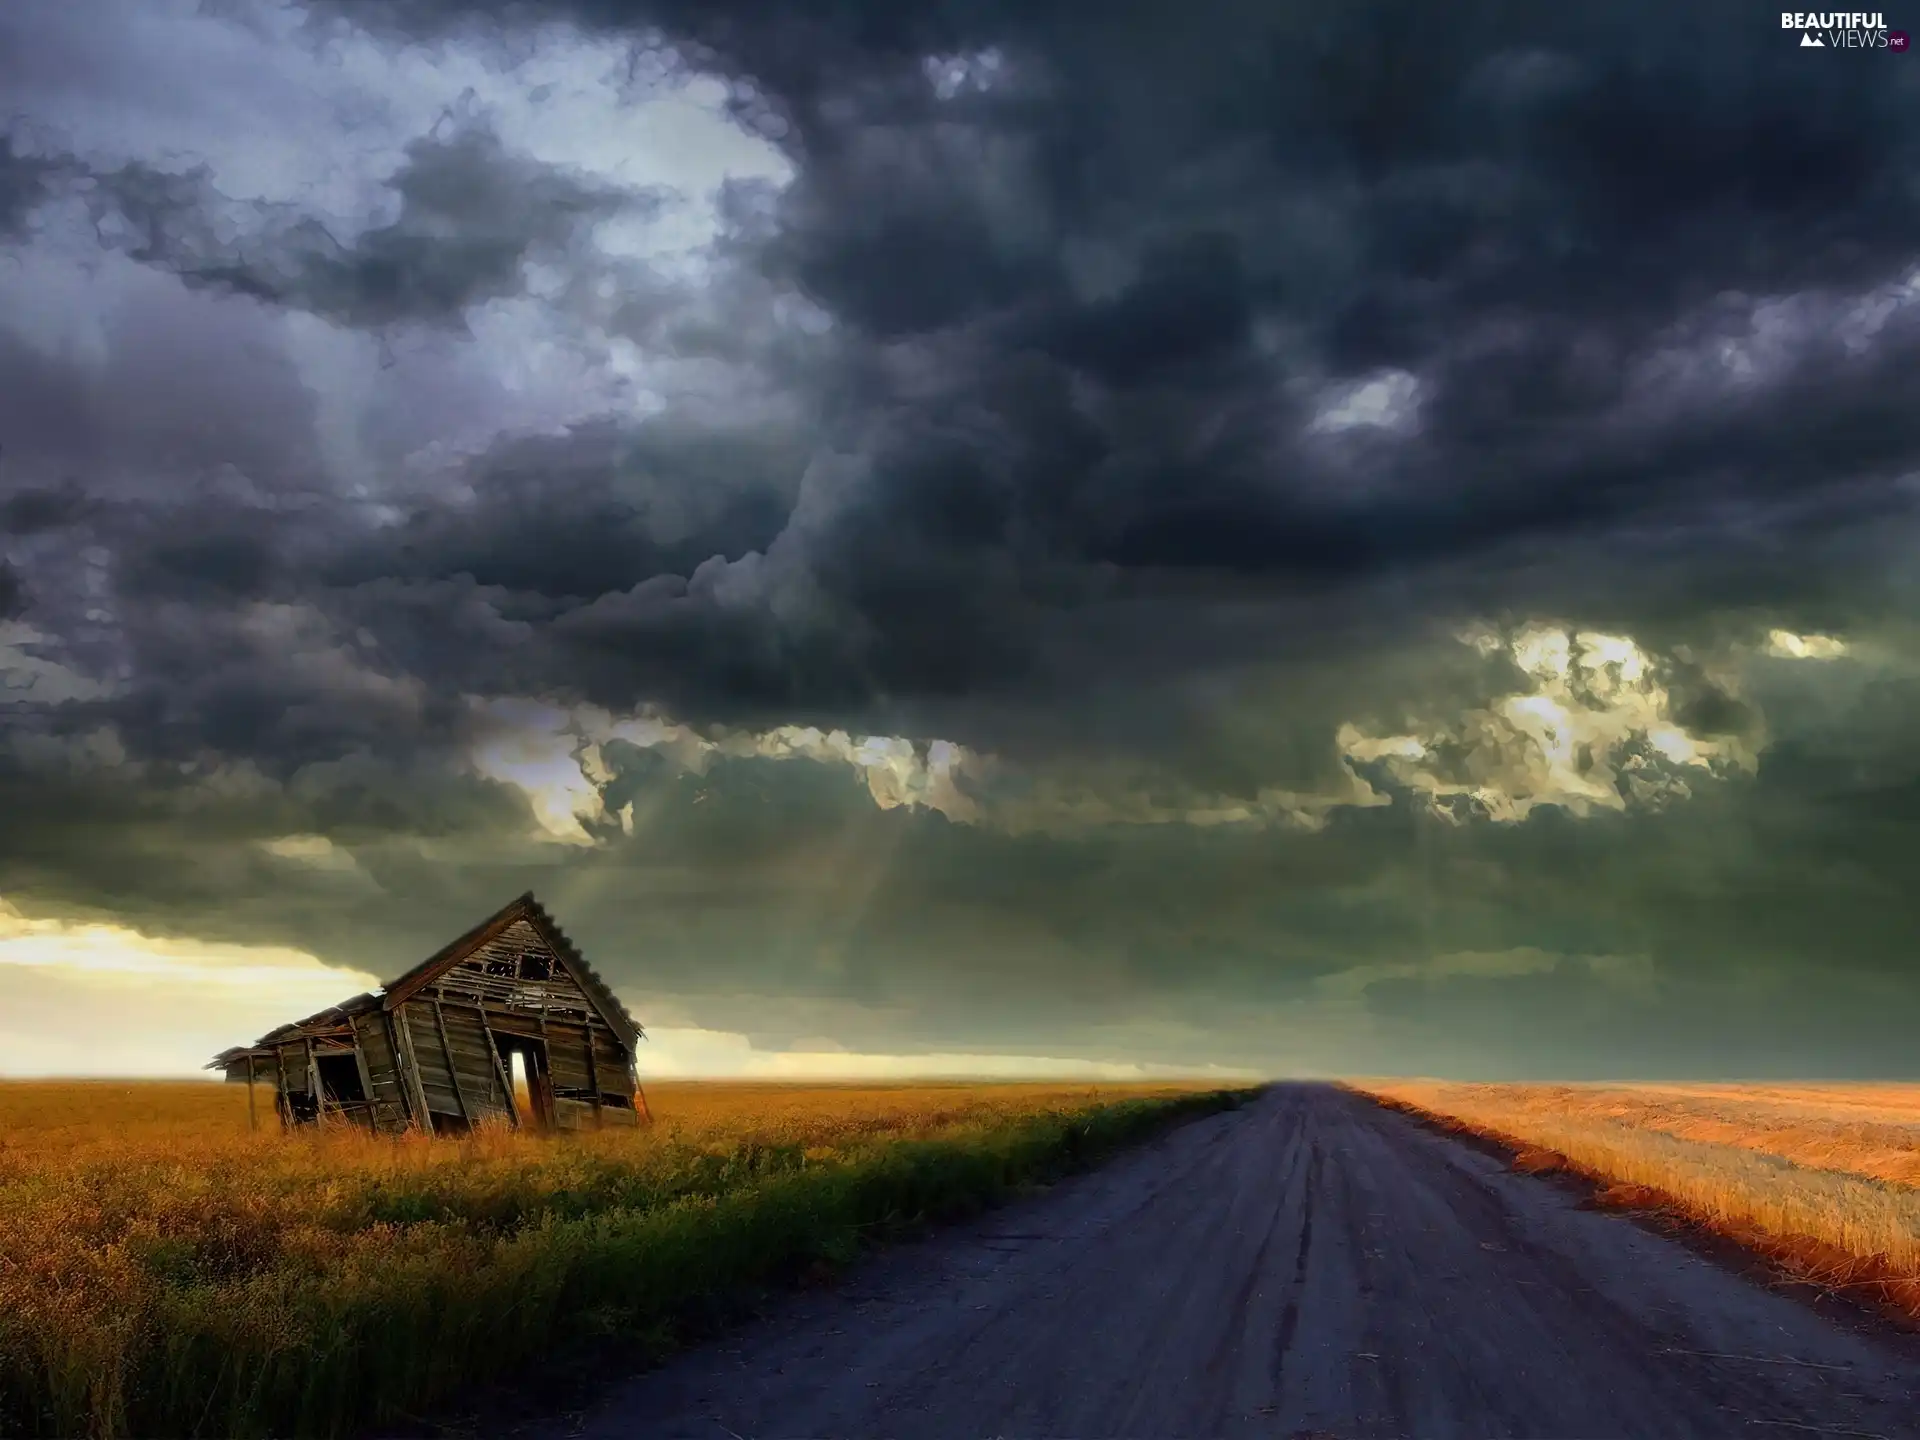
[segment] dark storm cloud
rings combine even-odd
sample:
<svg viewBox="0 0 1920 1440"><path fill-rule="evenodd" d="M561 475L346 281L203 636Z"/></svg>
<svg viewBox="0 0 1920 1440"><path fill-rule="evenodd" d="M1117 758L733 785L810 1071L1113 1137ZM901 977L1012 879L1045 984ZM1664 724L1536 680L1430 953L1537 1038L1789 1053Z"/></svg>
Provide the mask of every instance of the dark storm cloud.
<svg viewBox="0 0 1920 1440"><path fill-rule="evenodd" d="M65 487L25 489L9 495L0 506L0 529L16 535L27 536L68 525L82 517L89 508L88 498L76 483L69 482Z"/></svg>
<svg viewBox="0 0 1920 1440"><path fill-rule="evenodd" d="M1822 491L1885 484L1914 464L1911 316L1852 357L1834 337L1837 306L1900 280L1913 261L1915 90L1899 67L1816 66L1740 6L1576 17L1499 4L1454 17L1393 3L1340 10L1219 3L1095 16L1056 6L851 7L557 3L537 11L426 1L352 11L418 35L492 33L535 12L635 38L658 34L733 78L799 167L749 256L831 312L849 338L817 383L824 444L861 454L866 478L785 557L827 619L810 630L633 586L576 624L601 635L618 612L637 691L721 628L760 655L672 698L719 719L757 714L766 696L867 719L940 693L1044 684L1060 659L1034 640L1116 573L1164 589L1168 572L1228 572L1353 609L1387 577L1424 608L1476 609L1443 572L1473 563L1494 573L1503 608L1555 608L1559 583L1519 557L1558 552L1557 574L1604 542L1631 559L1684 529L1686 553L1640 562L1670 572L1621 589L1664 591L1700 567L1718 574L1728 602L1793 608L1830 577L1756 564L1747 534ZM1397 370L1412 388L1400 426L1328 426L1322 386L1364 381ZM1723 343L1754 345L1769 301L1807 294L1767 373L1742 376L1714 359ZM1132 679L1183 661L1132 647L1106 663ZM1275 613L1283 623L1342 625L1320 605ZM1904 516L1909 497L1885 489L1885 509ZM1667 375L1674 354L1703 373Z"/></svg>
<svg viewBox="0 0 1920 1440"><path fill-rule="evenodd" d="M0 240L12 236L22 229L34 210L51 195L55 184L70 168L57 161L22 153L13 134L0 133Z"/></svg>
<svg viewBox="0 0 1920 1440"><path fill-rule="evenodd" d="M404 321L449 324L479 302L519 293L528 259L563 254L589 222L650 203L649 197L592 184L507 152L496 136L473 124L450 123L445 131L413 141L389 183L399 205L396 219L342 244L324 221L298 208L237 201L220 193L205 170L169 173L137 161L94 176L95 214L135 259L177 273L186 283L302 310L351 326L377 327Z"/></svg>
<svg viewBox="0 0 1920 1440"><path fill-rule="evenodd" d="M10 565L0 563L0 621L14 618L24 610L26 599L24 584Z"/></svg>
<svg viewBox="0 0 1920 1440"><path fill-rule="evenodd" d="M735 555L768 547L784 527L804 461L797 437L770 426L760 433L740 427L709 429L663 419L638 426L594 425L559 439L535 438L510 442L482 459L468 478L473 500L457 510L423 507L372 543L341 556L338 583L372 578L435 579L467 574L480 585L533 596L582 600L630 588L662 573L687 574L714 554Z"/></svg>
<svg viewBox="0 0 1920 1440"><path fill-rule="evenodd" d="M147 271L102 313L97 357L21 334L0 336L0 621L0 658L70 699L11 712L0 802L50 820L4 831L0 876L21 901L211 938L271 939L382 967L418 958L460 920L535 882L614 980L775 1043L831 1025L846 1044L1007 1047L1355 1068L1549 1066L1582 1015L1574 1067L1889 1067L1916 999L1903 937L1913 932L1913 477L1920 472L1918 77L1882 56L1804 53L1745 6L1568 14L1532 7L1182 5L612 3L407 3L338 7L339 35L514 47L550 19L728 79L738 114L786 153L792 182L730 181L694 274L610 255L597 226L661 213L654 190L532 157L478 112L407 144L380 220L336 237L317 202L259 202L211 170L159 154L90 169L103 242ZM523 796L468 764L493 733L468 696L665 711L712 737L793 723L958 742L1004 766L968 785L982 823L877 803L851 763L677 755L609 740L588 846L536 845ZM1539 620L1632 635L1651 669L1614 751L1620 802L1582 808L1501 706L1520 695L1561 705L1504 645L1462 644L1462 625ZM487 342L528 362L515 385L478 383L440 352L369 374L354 330L453 329L499 298L540 306L544 325ZM488 424L544 365L599 379L616 363L641 373L588 413ZM63 175L0 151L0 230L41 213ZM1768 671L1759 650L1772 626L1858 641L1856 657ZM1723 759L1716 769L1661 757L1648 730L1668 723ZM1354 759L1341 727L1430 745L1412 781L1404 747ZM317 834L347 859L312 865L272 843ZM1527 784L1521 820L1486 818Z"/></svg>

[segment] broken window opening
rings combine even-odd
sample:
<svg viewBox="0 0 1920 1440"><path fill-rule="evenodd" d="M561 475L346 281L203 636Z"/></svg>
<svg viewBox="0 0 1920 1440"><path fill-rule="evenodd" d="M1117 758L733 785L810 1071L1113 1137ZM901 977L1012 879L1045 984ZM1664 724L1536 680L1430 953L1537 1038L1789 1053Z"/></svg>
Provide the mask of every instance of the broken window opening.
<svg viewBox="0 0 1920 1440"><path fill-rule="evenodd" d="M353 1053L318 1055L315 1061L325 1099L331 1104L363 1103L369 1099L363 1085L358 1062Z"/></svg>
<svg viewBox="0 0 1920 1440"><path fill-rule="evenodd" d="M520 956L520 978L527 980L548 980L552 978L553 966L551 957L543 952L527 951Z"/></svg>

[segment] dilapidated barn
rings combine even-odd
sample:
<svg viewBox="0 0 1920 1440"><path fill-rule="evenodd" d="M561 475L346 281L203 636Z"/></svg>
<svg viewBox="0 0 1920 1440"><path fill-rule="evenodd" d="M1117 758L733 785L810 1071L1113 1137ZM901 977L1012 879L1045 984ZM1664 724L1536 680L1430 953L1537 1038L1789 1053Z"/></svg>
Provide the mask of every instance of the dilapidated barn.
<svg viewBox="0 0 1920 1440"><path fill-rule="evenodd" d="M547 1131L636 1124L649 1115L635 1069L635 1048L644 1032L529 892L384 987L268 1033L253 1045L226 1050L208 1065L235 1081L268 1086L284 1127L338 1119L388 1134L415 1128L441 1134L461 1132L488 1120Z"/></svg>

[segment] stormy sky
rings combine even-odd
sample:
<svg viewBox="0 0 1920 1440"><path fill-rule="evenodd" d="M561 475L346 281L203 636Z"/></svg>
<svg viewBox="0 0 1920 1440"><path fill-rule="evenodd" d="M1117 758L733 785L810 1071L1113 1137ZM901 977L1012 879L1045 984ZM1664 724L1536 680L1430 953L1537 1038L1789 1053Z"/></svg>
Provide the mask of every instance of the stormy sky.
<svg viewBox="0 0 1920 1440"><path fill-rule="evenodd" d="M524 889L535 889L654 1035L654 1068L981 1068L1014 1063L1501 1075L1911 1075L1920 990L1920 62L1887 50L1806 49L1755 5L1296 4L1249 0L781 0L7 0L0 25L0 1071L174 1070L400 970Z"/></svg>

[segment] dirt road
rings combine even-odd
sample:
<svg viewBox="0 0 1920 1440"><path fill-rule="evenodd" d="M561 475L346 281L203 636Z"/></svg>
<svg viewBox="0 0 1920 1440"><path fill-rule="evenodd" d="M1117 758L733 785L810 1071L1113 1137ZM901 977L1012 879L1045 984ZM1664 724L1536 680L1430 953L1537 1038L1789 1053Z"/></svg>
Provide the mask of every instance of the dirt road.
<svg viewBox="0 0 1920 1440"><path fill-rule="evenodd" d="M1247 1110L1194 1122L1098 1171L960 1229L874 1257L835 1289L795 1297L749 1328L628 1384L583 1421L551 1432L598 1437L974 1436L1603 1437L1920 1436L1920 1347L1826 1319L1616 1215L1586 1210L1566 1191L1333 1087L1280 1086Z"/></svg>

